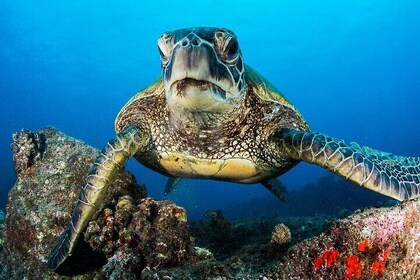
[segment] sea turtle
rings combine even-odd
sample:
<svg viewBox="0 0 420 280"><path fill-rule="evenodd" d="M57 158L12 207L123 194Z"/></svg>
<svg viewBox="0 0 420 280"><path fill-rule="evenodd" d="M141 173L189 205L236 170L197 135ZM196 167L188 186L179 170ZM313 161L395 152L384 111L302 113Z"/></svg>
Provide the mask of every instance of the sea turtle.
<svg viewBox="0 0 420 280"><path fill-rule="evenodd" d="M311 131L307 123L294 107L270 82L244 63L236 36L232 31L222 28L197 27L166 32L157 40L163 74L160 79L131 98L118 114L115 123L116 137L107 144L89 172L82 187L69 225L57 241L49 256L48 265L51 269L57 269L67 257L71 255L80 236L89 221L98 208L116 171L132 156L145 166L173 178L168 190L181 178L203 178L243 183L261 182L280 198L284 190L279 182L273 179L289 170L301 160L321 166L357 185L399 200L411 199L420 195L420 157L404 157L382 152L354 144L347 145L341 140Z"/></svg>

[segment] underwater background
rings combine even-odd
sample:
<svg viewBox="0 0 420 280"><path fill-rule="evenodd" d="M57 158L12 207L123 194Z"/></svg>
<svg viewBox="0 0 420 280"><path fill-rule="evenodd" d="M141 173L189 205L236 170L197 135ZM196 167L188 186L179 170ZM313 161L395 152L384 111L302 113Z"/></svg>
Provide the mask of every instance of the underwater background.
<svg viewBox="0 0 420 280"><path fill-rule="evenodd" d="M420 80L420 1L248 1L157 1L145 3L138 1L0 1L0 206L4 209L8 191L15 181L12 154L10 147L12 133L24 128L34 130L50 125L99 149L114 136L113 124L116 114L135 93L154 81L160 74L160 62L156 44L157 39L163 31L194 26L213 26L229 28L237 34L245 61L276 85L306 118L312 129L328 135L404 156L420 156L419 122ZM223 209L227 217L269 216L280 213L273 208L281 204L261 185L248 185L198 180L185 180L167 198L186 208L191 218L201 218L208 209ZM308 196L314 197L320 206L327 204L331 191L336 187L335 196L346 198L347 192L340 192L345 181L328 176L328 172L318 167L302 163L280 178L290 191L297 191L289 207L314 209L300 202ZM162 200L166 178L130 160L126 168L134 173L139 183L145 183L150 196ZM373 203L385 197L361 191L356 195ZM316 191L319 185L330 185L327 192Z"/></svg>

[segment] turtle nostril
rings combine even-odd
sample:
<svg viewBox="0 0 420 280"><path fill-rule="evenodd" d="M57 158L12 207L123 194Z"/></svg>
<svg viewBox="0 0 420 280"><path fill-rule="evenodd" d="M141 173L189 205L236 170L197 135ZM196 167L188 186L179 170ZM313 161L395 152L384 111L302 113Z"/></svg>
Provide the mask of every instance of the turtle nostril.
<svg viewBox="0 0 420 280"><path fill-rule="evenodd" d="M192 45L197 46L199 45L199 40L196 38L195 37L192 41Z"/></svg>
<svg viewBox="0 0 420 280"><path fill-rule="evenodd" d="M186 39L182 41L182 46L185 46L183 47L187 46L189 41L187 40L189 39Z"/></svg>

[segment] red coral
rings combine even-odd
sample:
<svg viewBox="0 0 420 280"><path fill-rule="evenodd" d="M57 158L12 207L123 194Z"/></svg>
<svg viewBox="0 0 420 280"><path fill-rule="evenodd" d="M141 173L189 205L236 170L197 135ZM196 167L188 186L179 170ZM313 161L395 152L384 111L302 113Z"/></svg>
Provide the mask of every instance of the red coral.
<svg viewBox="0 0 420 280"><path fill-rule="evenodd" d="M388 259L390 254L390 250L389 248L387 249L380 254L379 259L384 261L385 263Z"/></svg>
<svg viewBox="0 0 420 280"><path fill-rule="evenodd" d="M346 258L346 271L345 278L347 279L356 278L360 278L362 274L363 268L362 264L359 261L359 257L355 255L352 255Z"/></svg>
<svg viewBox="0 0 420 280"><path fill-rule="evenodd" d="M368 240L365 240L361 242L358 245L358 251L362 252L366 252L369 247L369 243Z"/></svg>
<svg viewBox="0 0 420 280"><path fill-rule="evenodd" d="M372 274L376 275L383 274L385 270L385 264L389 258L390 253L390 249L383 250L379 256L378 255L379 260L373 263L371 267L371 270Z"/></svg>
<svg viewBox="0 0 420 280"><path fill-rule="evenodd" d="M314 264L314 268L317 269L322 268L320 267L324 264L324 260L321 258L323 257L315 259Z"/></svg>
<svg viewBox="0 0 420 280"><path fill-rule="evenodd" d="M383 274L385 270L385 265L384 261L379 260L379 261L374 262L371 267L371 270L372 274L376 275Z"/></svg>
<svg viewBox="0 0 420 280"><path fill-rule="evenodd" d="M314 268L317 269L321 268L325 263L326 268L330 268L333 264L337 263L337 259L340 254L340 252L336 250L326 250L322 255L322 256L314 260Z"/></svg>

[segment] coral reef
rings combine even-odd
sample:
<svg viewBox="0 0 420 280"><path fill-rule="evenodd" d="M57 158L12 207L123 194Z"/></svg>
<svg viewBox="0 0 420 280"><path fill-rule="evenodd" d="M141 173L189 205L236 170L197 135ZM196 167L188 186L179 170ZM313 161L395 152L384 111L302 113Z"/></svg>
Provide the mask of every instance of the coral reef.
<svg viewBox="0 0 420 280"><path fill-rule="evenodd" d="M1 262L3 266L0 276L1 279L42 279L46 278L60 279L60 276L46 268L46 261L53 242L70 220L72 209L77 198L78 191L91 165L99 152L95 149L79 141L65 135L52 128L45 128L35 133L24 130L14 136L15 144L11 147L15 151L14 158L17 163L17 181L9 193L4 233L4 244ZM125 171L120 171L112 185L105 201L105 205L112 204L119 196L128 195L138 201L146 195L145 188L137 185L132 175ZM100 257L88 258L87 264L92 263L93 268L96 259L100 261ZM92 279L92 274L85 274L86 279ZM82 258L80 262L87 261Z"/></svg>
<svg viewBox="0 0 420 280"><path fill-rule="evenodd" d="M64 264L68 267L58 274L47 269L46 262L52 244L68 223L80 186L90 166L99 152L83 143L67 136L52 128L45 128L35 133L24 130L14 136L15 143L12 147L16 164L17 180L10 192L4 228L0 218L0 261L2 265L0 279L336 279L420 279L420 246L420 199L405 202L400 205L362 210L340 220L332 220L326 216L298 217L279 217L241 221L228 221L220 210L210 210L205 215L205 219L188 223L185 210L169 201L157 201L147 197L145 187L138 185L131 174L122 170L113 183L101 208L90 222L72 257Z"/></svg>
<svg viewBox="0 0 420 280"><path fill-rule="evenodd" d="M195 253L193 243L188 231L188 227L185 210L168 201L156 201L150 198L143 198L137 206L133 206L130 202L122 202L128 200L127 196L120 199L115 210L104 208L98 218L90 222L85 234L85 239L95 251L105 253L109 259L100 276L107 278L126 279L130 276L137 280L145 267L169 267L182 265L194 257Z"/></svg>
<svg viewBox="0 0 420 280"><path fill-rule="evenodd" d="M371 279L380 275L382 279L420 279L420 261L418 257L420 253L420 234L420 199L405 202L400 205L389 208L373 208L357 212L347 218L334 222L330 229L318 236L303 241L295 246L279 264L272 275L279 279L288 279L292 278L303 279ZM326 265L319 266L319 257L329 250L336 252L333 261Z"/></svg>
<svg viewBox="0 0 420 280"><path fill-rule="evenodd" d="M196 244L202 247L209 248L210 252L214 253L214 259L207 255L205 260L191 263L186 266L167 269L154 269L144 270L142 274L143 279L264 279L265 276L269 277L270 273L276 265L286 253L288 246L277 247L274 251L272 242L271 244L272 233L277 225L283 224L289 228L293 232L297 232L293 236L290 244L296 244L304 239L315 235L321 233L322 229L326 227L329 222L325 221L325 217L297 218L292 217L286 218L272 218L241 221L225 221L222 223L215 223L214 219L217 213L219 218L224 215L219 211L209 210L205 216L210 219L190 222L190 227L191 235L194 236ZM224 234L231 239L214 239L220 229L219 225L224 225L229 224L228 230ZM204 251L200 247L199 251Z"/></svg>

